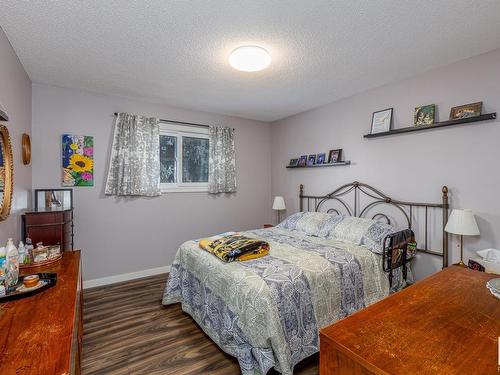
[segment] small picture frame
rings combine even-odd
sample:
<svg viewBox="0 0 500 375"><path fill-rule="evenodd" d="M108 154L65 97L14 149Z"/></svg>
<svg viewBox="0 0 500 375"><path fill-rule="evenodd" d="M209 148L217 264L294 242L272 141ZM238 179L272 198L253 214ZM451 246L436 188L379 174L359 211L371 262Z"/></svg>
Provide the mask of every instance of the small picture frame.
<svg viewBox="0 0 500 375"><path fill-rule="evenodd" d="M313 155L309 155L307 161L307 166L312 166L316 164L316 154L311 154Z"/></svg>
<svg viewBox="0 0 500 375"><path fill-rule="evenodd" d="M335 149L329 151L328 163L330 164L340 162L342 159L342 149Z"/></svg>
<svg viewBox="0 0 500 375"><path fill-rule="evenodd" d="M301 167L305 167L307 162L307 155L304 155L300 157L298 162L298 166Z"/></svg>
<svg viewBox="0 0 500 375"><path fill-rule="evenodd" d="M414 126L426 126L433 125L435 120L435 111L436 107L435 104L428 104L430 105L426 105L420 106L415 108L414 113Z"/></svg>
<svg viewBox="0 0 500 375"><path fill-rule="evenodd" d="M450 115L449 119L454 120L480 116L482 111L482 106L483 102L478 102L452 107L450 111Z"/></svg>
<svg viewBox="0 0 500 375"><path fill-rule="evenodd" d="M326 157L326 153L319 153L321 154L317 154L316 164L324 164L325 162Z"/></svg>
<svg viewBox="0 0 500 375"><path fill-rule="evenodd" d="M373 113L372 115L371 134L375 134L390 131L392 122L393 108L389 108L387 109L381 110Z"/></svg>
<svg viewBox="0 0 500 375"><path fill-rule="evenodd" d="M290 160L289 165L290 167L294 167L298 166L299 159L295 158L291 159Z"/></svg>

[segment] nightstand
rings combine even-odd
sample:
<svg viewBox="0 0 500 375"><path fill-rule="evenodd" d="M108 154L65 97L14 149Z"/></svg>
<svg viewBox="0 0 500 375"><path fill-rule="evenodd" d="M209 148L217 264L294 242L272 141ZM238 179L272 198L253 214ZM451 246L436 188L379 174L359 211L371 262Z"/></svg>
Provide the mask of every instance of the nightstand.
<svg viewBox="0 0 500 375"><path fill-rule="evenodd" d="M264 224L263 227L266 228L270 228L275 226L272 224Z"/></svg>

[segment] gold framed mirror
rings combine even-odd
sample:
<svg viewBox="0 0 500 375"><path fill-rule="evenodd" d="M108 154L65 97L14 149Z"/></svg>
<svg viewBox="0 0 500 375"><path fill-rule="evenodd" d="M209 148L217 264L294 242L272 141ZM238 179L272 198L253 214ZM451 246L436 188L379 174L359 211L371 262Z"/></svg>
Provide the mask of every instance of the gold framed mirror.
<svg viewBox="0 0 500 375"><path fill-rule="evenodd" d="M5 220L10 214L13 190L13 160L12 147L8 130L6 126L0 124L0 221Z"/></svg>

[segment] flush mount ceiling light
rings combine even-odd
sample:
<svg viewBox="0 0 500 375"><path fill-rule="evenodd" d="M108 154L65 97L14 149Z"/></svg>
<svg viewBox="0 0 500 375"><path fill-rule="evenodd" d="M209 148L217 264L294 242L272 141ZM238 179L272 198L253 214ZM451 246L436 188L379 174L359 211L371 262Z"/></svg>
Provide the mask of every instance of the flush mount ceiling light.
<svg viewBox="0 0 500 375"><path fill-rule="evenodd" d="M270 65L271 61L271 57L268 52L264 49L260 47L256 46L243 46L234 50L231 54L229 58L229 62L232 67L238 70L248 72L253 72L262 70L266 68Z"/></svg>

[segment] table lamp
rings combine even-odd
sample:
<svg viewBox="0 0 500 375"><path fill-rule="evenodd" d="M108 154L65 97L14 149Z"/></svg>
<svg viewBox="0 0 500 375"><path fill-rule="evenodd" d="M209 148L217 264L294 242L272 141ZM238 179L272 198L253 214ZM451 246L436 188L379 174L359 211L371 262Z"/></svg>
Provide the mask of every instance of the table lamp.
<svg viewBox="0 0 500 375"><path fill-rule="evenodd" d="M281 196L275 196L273 204L272 209L277 211L277 215L278 225L281 221L281 211L286 209L284 198Z"/></svg>
<svg viewBox="0 0 500 375"><path fill-rule="evenodd" d="M450 216L448 221L445 227L445 231L449 233L454 234L460 235L460 244L461 252L460 261L458 264L459 266L466 267L466 265L463 261L463 235L479 235L480 233L472 210L468 209L453 209Z"/></svg>

